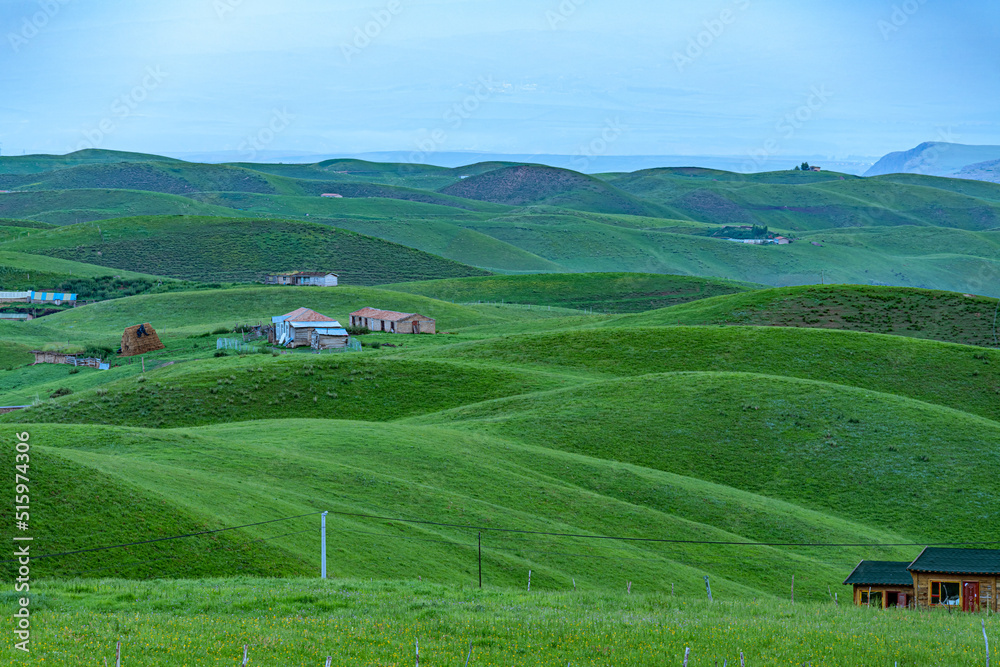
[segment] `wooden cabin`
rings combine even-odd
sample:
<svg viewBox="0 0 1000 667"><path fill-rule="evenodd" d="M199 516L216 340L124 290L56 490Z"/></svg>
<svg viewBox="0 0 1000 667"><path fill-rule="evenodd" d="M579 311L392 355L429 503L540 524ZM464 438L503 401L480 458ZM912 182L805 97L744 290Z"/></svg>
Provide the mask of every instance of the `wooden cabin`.
<svg viewBox="0 0 1000 667"><path fill-rule="evenodd" d="M973 549L926 547L908 567L914 584L916 603L922 607L947 607L976 613L985 607L995 612L1000 612L998 604L998 584L1000 580L1000 549Z"/></svg>
<svg viewBox="0 0 1000 667"><path fill-rule="evenodd" d="M349 341L349 336L347 331L335 323L338 327L314 328L310 336L310 343L312 348L316 350L338 349L348 347Z"/></svg>
<svg viewBox="0 0 1000 667"><path fill-rule="evenodd" d="M853 586L855 604L862 606L873 606L881 608L912 606L914 601L913 578L908 570L909 562L862 560L843 583Z"/></svg>
<svg viewBox="0 0 1000 667"><path fill-rule="evenodd" d="M350 314L351 327L364 327L374 332L383 332L405 334L435 333L436 320L416 313L404 313L382 310L367 307Z"/></svg>
<svg viewBox="0 0 1000 667"><path fill-rule="evenodd" d="M843 584L854 586L854 604L874 606L881 608L915 606L926 608L946 608L972 612L977 612L985 608L999 613L998 587L1000 583L1000 550L927 547L911 563L888 561L861 561Z"/></svg>
<svg viewBox="0 0 1000 667"><path fill-rule="evenodd" d="M291 272L270 274L265 277L265 284L270 284L296 286L321 286L328 287L337 286L339 281L339 275L331 272L303 272Z"/></svg>
<svg viewBox="0 0 1000 667"><path fill-rule="evenodd" d="M348 335L337 320L307 308L300 308L285 315L272 317L272 323L274 324L273 343L278 345L292 347L311 346L313 333L320 329L331 331L335 330L342 331L344 336Z"/></svg>

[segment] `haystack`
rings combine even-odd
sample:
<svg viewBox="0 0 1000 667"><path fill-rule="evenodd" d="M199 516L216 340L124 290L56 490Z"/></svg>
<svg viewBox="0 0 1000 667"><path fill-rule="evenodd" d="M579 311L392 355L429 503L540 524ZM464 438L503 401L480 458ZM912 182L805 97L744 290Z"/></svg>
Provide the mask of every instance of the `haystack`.
<svg viewBox="0 0 1000 667"><path fill-rule="evenodd" d="M120 356L133 356L140 355L165 348L155 331L149 323L127 327L123 333Z"/></svg>

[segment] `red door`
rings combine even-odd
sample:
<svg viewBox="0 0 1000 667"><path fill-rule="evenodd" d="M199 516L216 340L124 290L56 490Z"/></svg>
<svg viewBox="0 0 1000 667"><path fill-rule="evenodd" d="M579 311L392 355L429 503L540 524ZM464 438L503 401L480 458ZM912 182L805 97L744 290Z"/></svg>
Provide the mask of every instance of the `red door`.
<svg viewBox="0 0 1000 667"><path fill-rule="evenodd" d="M979 581L963 581L962 600L962 610L968 612L977 612L980 610Z"/></svg>

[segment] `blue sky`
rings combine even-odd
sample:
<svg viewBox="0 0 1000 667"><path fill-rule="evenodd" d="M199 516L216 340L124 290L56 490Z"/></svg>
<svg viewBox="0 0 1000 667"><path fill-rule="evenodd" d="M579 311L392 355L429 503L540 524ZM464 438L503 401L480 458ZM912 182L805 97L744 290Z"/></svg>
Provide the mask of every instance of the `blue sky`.
<svg viewBox="0 0 1000 667"><path fill-rule="evenodd" d="M1000 145L1000 5L982 0L841 0L821 3L786 0L501 0L381 0L369 3L328 0L176 0L164 4L130 0L0 0L0 139L4 154L59 153L90 147L170 154L217 151L297 151L330 154L376 151L462 151L575 154L595 149L610 155L736 155L765 164L784 155L877 156L931 140Z"/></svg>

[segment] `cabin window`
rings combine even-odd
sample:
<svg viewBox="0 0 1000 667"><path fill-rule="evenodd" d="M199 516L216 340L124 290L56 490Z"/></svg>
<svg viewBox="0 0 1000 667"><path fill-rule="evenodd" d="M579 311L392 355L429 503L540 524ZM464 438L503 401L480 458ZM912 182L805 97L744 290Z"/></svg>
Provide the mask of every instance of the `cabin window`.
<svg viewBox="0 0 1000 667"><path fill-rule="evenodd" d="M961 598L961 586L960 582L930 581L930 605L959 606Z"/></svg>
<svg viewBox="0 0 1000 667"><path fill-rule="evenodd" d="M873 606L879 608L883 608L883 592L879 591L874 591L870 592L866 590L860 593L860 604L863 605Z"/></svg>

